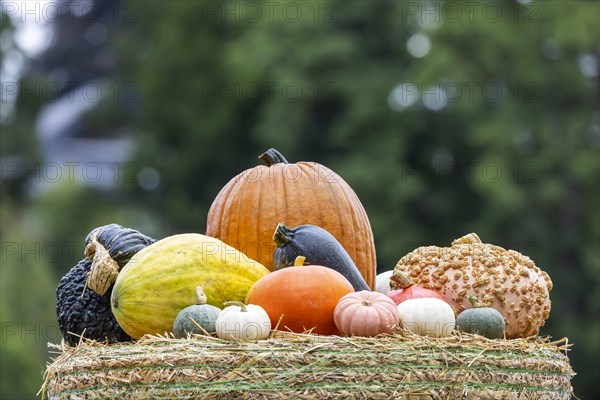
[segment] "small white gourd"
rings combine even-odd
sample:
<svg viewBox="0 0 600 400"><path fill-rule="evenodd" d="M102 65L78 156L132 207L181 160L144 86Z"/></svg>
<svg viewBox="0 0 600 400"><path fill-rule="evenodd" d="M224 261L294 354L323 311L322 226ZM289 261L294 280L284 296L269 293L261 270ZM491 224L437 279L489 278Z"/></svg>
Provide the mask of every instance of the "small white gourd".
<svg viewBox="0 0 600 400"><path fill-rule="evenodd" d="M390 278L393 272L391 269L390 271L386 271L381 273L376 276L376 290L377 292L385 294L391 291L390 284Z"/></svg>
<svg viewBox="0 0 600 400"><path fill-rule="evenodd" d="M219 338L227 340L257 340L266 339L269 335L271 327L271 322L269 317L265 310L260 306L251 304L247 305L241 302L235 301L230 301L223 304L228 307L222 310L215 324L216 331Z"/></svg>
<svg viewBox="0 0 600 400"><path fill-rule="evenodd" d="M420 298L416 299L409 299L397 305L399 317L404 327L416 334L423 336L435 337L434 338L447 336L454 330L455 324L455 316L454 311L450 305L441 299L433 298Z"/></svg>

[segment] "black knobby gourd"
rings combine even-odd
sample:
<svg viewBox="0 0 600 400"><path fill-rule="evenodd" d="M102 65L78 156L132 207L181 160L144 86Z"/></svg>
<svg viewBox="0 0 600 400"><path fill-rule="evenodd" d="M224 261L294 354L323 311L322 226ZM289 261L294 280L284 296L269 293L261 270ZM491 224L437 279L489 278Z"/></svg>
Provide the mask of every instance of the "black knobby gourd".
<svg viewBox="0 0 600 400"><path fill-rule="evenodd" d="M71 345L75 345L80 342L82 336L88 339L111 342L128 341L132 338L121 329L112 313L110 302L113 282L107 282L102 293L90 289L88 281L95 262L102 268L104 264L111 263L114 267L116 273L139 251L157 241L133 229L125 228L115 223L93 229L87 236L85 241L86 247L85 251L86 257L75 266L69 270L61 280L56 291L57 300L56 309L59 327L66 342ZM101 253L104 257L97 257L97 253Z"/></svg>
<svg viewBox="0 0 600 400"><path fill-rule="evenodd" d="M77 265L70 269L60 282L56 290L57 302L56 309L59 328L66 342L74 347L81 340L81 336L93 340L113 342L127 341L132 340L120 327L112 313L110 301L110 291L104 295L100 295L86 287L87 283L87 275L91 267L91 261L86 258L80 261Z"/></svg>
<svg viewBox="0 0 600 400"><path fill-rule="evenodd" d="M321 265L332 269L342 274L352 285L355 291L370 290L368 286L352 259L337 239L326 230L318 226L312 225L302 225L295 228L290 228L281 223L276 228L273 239L277 245L274 255L274 270L293 266L297 256L305 256L305 263L309 265Z"/></svg>

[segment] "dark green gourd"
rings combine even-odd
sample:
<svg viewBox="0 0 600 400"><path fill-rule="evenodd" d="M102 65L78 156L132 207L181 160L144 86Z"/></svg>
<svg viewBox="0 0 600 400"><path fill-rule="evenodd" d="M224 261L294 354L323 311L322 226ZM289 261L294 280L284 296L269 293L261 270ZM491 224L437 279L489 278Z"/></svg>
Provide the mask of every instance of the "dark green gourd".
<svg viewBox="0 0 600 400"><path fill-rule="evenodd" d="M273 239L277 245L274 255L274 270L293 266L297 256L304 256L306 265L321 265L332 269L342 274L352 285L355 291L370 290L367 284L349 255L336 238L323 228L313 225L302 225L295 228L290 228L281 223L276 228Z"/></svg>
<svg viewBox="0 0 600 400"><path fill-rule="evenodd" d="M87 283L89 288L99 294L104 295L115 281L120 269L125 266L136 253L157 240L143 234L136 230L123 227L114 223L96 228L87 235L85 242L85 256L92 261L89 277Z"/></svg>
<svg viewBox="0 0 600 400"><path fill-rule="evenodd" d="M85 239L86 253L89 258L93 258L94 252L88 250L88 246L95 240L107 250L111 258L115 260L121 268L138 252L157 240L143 234L136 230L130 228L126 228L114 223L96 228L89 233Z"/></svg>
<svg viewBox="0 0 600 400"><path fill-rule="evenodd" d="M505 334L505 322L503 316L495 309L479 302L475 295L471 295L468 300L473 304L473 308L462 311L456 318L456 328L464 332L473 333L478 334L490 339L496 339L503 338Z"/></svg>
<svg viewBox="0 0 600 400"><path fill-rule="evenodd" d="M216 333L216 321L220 314L221 309L210 304L206 304L207 298L202 287L196 287L195 304L187 307L180 311L173 324L173 333L175 338L185 338L189 333L202 334L209 334Z"/></svg>

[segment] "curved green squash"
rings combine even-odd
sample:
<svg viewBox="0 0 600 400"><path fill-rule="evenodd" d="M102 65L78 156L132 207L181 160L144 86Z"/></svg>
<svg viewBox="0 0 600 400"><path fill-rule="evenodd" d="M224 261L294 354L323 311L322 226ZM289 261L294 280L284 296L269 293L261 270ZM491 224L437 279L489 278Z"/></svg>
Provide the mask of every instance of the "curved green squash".
<svg viewBox="0 0 600 400"><path fill-rule="evenodd" d="M124 331L134 338L139 338L145 334L163 334L171 331L176 317L181 310L195 301L194 295L196 286L203 286L207 299L206 303L221 308L225 301L244 301L249 288L259 279L269 273L265 267L217 239L199 234L181 234L165 238L145 248L132 257L119 274L112 291L111 302L113 314Z"/></svg>
<svg viewBox="0 0 600 400"><path fill-rule="evenodd" d="M95 292L101 295L105 295L109 290L110 286L115 282L119 272L136 253L151 244L156 242L157 240L147 236L134 229L126 228L114 223L93 229L87 236L85 240L85 255L92 263L87 280L87 286ZM107 296L111 296L109 292Z"/></svg>
<svg viewBox="0 0 600 400"><path fill-rule="evenodd" d="M355 291L371 290L349 255L337 239L326 230L318 226L308 224L290 228L281 223L276 228L273 239L277 245L274 255L274 271L293 266L297 256L304 256L308 265L319 265L327 267L341 273L352 285Z"/></svg>
<svg viewBox="0 0 600 400"><path fill-rule="evenodd" d="M99 227L92 230L87 236L84 243L86 247L86 255L91 261L94 257L94 247L89 247L90 243L96 242L104 247L108 252L111 258L115 260L121 268L125 266L132 256L144 248L156 242L157 240L147 236L134 229L128 228L127 228L114 223Z"/></svg>

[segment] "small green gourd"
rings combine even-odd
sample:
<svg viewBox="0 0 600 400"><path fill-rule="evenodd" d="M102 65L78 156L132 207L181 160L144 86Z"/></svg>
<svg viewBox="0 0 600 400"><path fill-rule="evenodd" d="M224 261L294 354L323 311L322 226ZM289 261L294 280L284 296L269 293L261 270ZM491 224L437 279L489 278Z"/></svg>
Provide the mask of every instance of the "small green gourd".
<svg viewBox="0 0 600 400"><path fill-rule="evenodd" d="M201 286L197 286L196 289L195 304L187 307L180 311L175 320L173 326L173 333L176 338L185 338L189 334L211 334L216 332L215 323L222 310L212 305L206 304L207 298Z"/></svg>
<svg viewBox="0 0 600 400"><path fill-rule="evenodd" d="M505 321L502 315L495 309L485 304L480 303L478 299L475 295L470 295L469 300L474 308L468 309L461 312L456 319L456 328L464 332L478 334L490 339L496 339L503 338L505 333Z"/></svg>

